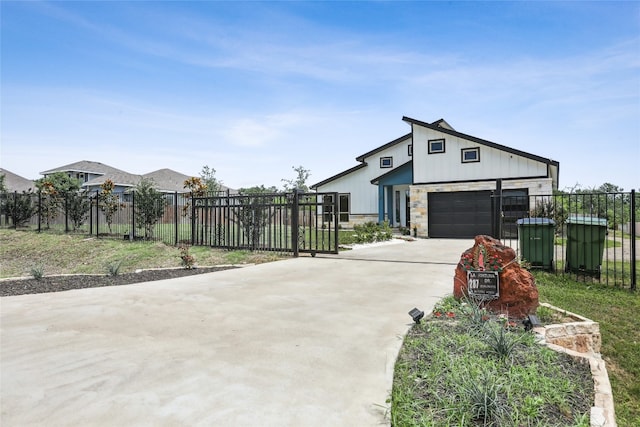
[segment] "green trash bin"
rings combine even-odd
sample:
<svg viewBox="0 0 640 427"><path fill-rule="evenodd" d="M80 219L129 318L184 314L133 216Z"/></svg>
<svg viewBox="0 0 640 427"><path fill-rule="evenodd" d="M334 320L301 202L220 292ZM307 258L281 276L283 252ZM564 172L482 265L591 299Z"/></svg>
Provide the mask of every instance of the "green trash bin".
<svg viewBox="0 0 640 427"><path fill-rule="evenodd" d="M566 220L567 228L567 239L565 271L578 272L600 276L607 229L607 219L588 216L572 215Z"/></svg>
<svg viewBox="0 0 640 427"><path fill-rule="evenodd" d="M518 232L520 257L527 262L533 267L540 267L549 270L553 270L553 260L554 238L555 223L552 219L546 218L523 218L516 221Z"/></svg>

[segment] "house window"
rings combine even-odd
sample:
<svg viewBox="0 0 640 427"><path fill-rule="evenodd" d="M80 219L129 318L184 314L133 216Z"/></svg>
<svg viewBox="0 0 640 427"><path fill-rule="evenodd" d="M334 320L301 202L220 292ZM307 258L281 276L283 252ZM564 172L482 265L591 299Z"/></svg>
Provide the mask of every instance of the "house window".
<svg viewBox="0 0 640 427"><path fill-rule="evenodd" d="M340 194L339 197L339 222L348 222L349 220L349 204L350 195L348 194Z"/></svg>
<svg viewBox="0 0 640 427"><path fill-rule="evenodd" d="M339 194L338 199L338 218L339 222L349 222L349 216L350 194ZM327 222L332 222L333 220L334 204L333 206L334 201L333 196L329 195L324 195L323 211L324 221Z"/></svg>
<svg viewBox="0 0 640 427"><path fill-rule="evenodd" d="M393 167L393 158L391 157L381 157L380 160L380 168L389 168Z"/></svg>
<svg viewBox="0 0 640 427"><path fill-rule="evenodd" d="M413 156L413 146L414 145L410 144L408 146L408 155L409 157Z"/></svg>
<svg viewBox="0 0 640 427"><path fill-rule="evenodd" d="M476 147L472 148L466 148L461 150L461 159L462 163L480 162L480 158L479 147Z"/></svg>
<svg viewBox="0 0 640 427"><path fill-rule="evenodd" d="M431 154L444 153L445 151L445 140L443 139L436 139L434 140L429 140L428 143L428 153Z"/></svg>

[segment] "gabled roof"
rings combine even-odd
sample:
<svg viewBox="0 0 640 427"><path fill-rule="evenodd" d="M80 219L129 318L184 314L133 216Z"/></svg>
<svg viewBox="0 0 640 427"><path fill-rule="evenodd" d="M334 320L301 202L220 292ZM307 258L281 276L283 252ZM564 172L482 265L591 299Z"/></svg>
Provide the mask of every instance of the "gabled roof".
<svg viewBox="0 0 640 427"><path fill-rule="evenodd" d="M371 184L378 185L379 181L383 181L388 177L404 172L405 168L411 167L412 169L413 161L414 160L409 160L403 164L394 168L391 170L371 180Z"/></svg>
<svg viewBox="0 0 640 427"><path fill-rule="evenodd" d="M81 187L96 187L101 185L108 180L111 180L115 186L128 187L132 187L137 185L142 179L142 175L137 175L133 174L123 171L118 171L105 174L92 179L84 183Z"/></svg>
<svg viewBox="0 0 640 427"><path fill-rule="evenodd" d="M317 187L321 186L340 178L367 166L367 163L363 163L342 172L329 178L317 183L310 186L310 189L317 189Z"/></svg>
<svg viewBox="0 0 640 427"><path fill-rule="evenodd" d="M153 181L157 190L165 192L185 192L184 182L191 177L167 168L163 168L143 175L141 176Z"/></svg>
<svg viewBox="0 0 640 427"><path fill-rule="evenodd" d="M79 172L97 174L102 174L123 172L126 173L126 172L108 165L98 162L83 160L76 162L45 171L39 173L43 175L51 174L57 172Z"/></svg>
<svg viewBox="0 0 640 427"><path fill-rule="evenodd" d="M364 162L366 157L372 156L378 152L382 151L406 140L411 140L412 132L402 136L373 150L362 155L356 158L357 161Z"/></svg>
<svg viewBox="0 0 640 427"><path fill-rule="evenodd" d="M432 123L432 125L439 126L437 127L445 128L451 130L455 130L451 125L442 118Z"/></svg>
<svg viewBox="0 0 640 427"><path fill-rule="evenodd" d="M550 165L559 166L559 162L519 150L515 149L489 141L469 135L461 133L446 127L427 123L404 116L402 121L420 126L472 141L476 143L523 157Z"/></svg>
<svg viewBox="0 0 640 427"><path fill-rule="evenodd" d="M23 177L13 173L5 169L0 168L0 175L4 175L4 184L8 192L20 192L32 190L35 190L36 188L34 181Z"/></svg>

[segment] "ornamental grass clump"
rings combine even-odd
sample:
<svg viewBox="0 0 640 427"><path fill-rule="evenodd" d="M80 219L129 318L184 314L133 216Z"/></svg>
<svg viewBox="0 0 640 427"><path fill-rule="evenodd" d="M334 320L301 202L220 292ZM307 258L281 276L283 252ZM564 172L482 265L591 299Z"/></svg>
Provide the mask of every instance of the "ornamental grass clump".
<svg viewBox="0 0 640 427"><path fill-rule="evenodd" d="M108 263L106 267L107 275L113 277L115 277L119 275L122 262L122 260L118 260L120 261L116 261Z"/></svg>
<svg viewBox="0 0 640 427"><path fill-rule="evenodd" d="M507 323L499 322L490 322L484 329L484 341L488 346L489 352L500 360L505 361L509 359L513 356L515 348L525 340L527 336L533 337L525 332L518 333L514 330L510 330L511 326Z"/></svg>
<svg viewBox="0 0 640 427"><path fill-rule="evenodd" d="M44 276L44 266L41 264L37 264L30 269L30 273L32 277L36 280L41 281Z"/></svg>

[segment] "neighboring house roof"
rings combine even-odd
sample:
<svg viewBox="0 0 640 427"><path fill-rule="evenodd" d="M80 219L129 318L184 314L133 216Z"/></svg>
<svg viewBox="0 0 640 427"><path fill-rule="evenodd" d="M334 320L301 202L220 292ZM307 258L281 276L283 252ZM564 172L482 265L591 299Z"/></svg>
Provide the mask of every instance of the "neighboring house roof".
<svg viewBox="0 0 640 427"><path fill-rule="evenodd" d="M105 174L92 179L84 183L81 187L89 188L93 188L98 187L108 180L111 180L115 186L126 187L132 187L137 185L141 180L143 176L133 174L123 171L118 171Z"/></svg>
<svg viewBox="0 0 640 427"><path fill-rule="evenodd" d="M135 187L144 177L153 180L156 190L163 192L175 192L184 193L189 191L184 188L184 182L192 177L167 168L157 170L142 175L130 173L102 163L91 161L83 160L77 162L62 166L39 173L45 175L51 174L57 172L69 172L90 174L98 176L82 184L82 188L95 189L101 185L107 180L111 180L116 187ZM228 187L221 185L219 190L233 193L237 191Z"/></svg>
<svg viewBox="0 0 640 427"><path fill-rule="evenodd" d="M62 166L52 169L46 171L40 172L41 175L45 175L50 174L57 172L78 172L96 174L102 174L126 172L108 165L98 162L83 160L77 162Z"/></svg>
<svg viewBox="0 0 640 427"><path fill-rule="evenodd" d="M184 182L191 177L167 168L163 168L143 175L144 178L150 179L154 182L156 190L164 192L189 192L184 187Z"/></svg>
<svg viewBox="0 0 640 427"><path fill-rule="evenodd" d="M190 191L184 188L184 183L187 179L192 178L192 176L186 175L167 168L158 170L143 175L144 178L152 179L154 182L157 190L165 192L174 192L185 193ZM237 191L221 184L220 185L219 191L228 191L232 193Z"/></svg>
<svg viewBox="0 0 640 427"><path fill-rule="evenodd" d="M32 190L36 190L35 182L33 181L13 173L5 169L0 168L0 175L4 175L4 184L8 192L20 192Z"/></svg>
<svg viewBox="0 0 640 427"><path fill-rule="evenodd" d="M515 149L489 141L469 135L458 132L447 127L427 123L404 116L402 120L413 125L413 124L439 131L447 134L465 139L496 149L520 156L543 163L556 166L559 166L559 162L519 150ZM445 122L442 118L439 122Z"/></svg>

